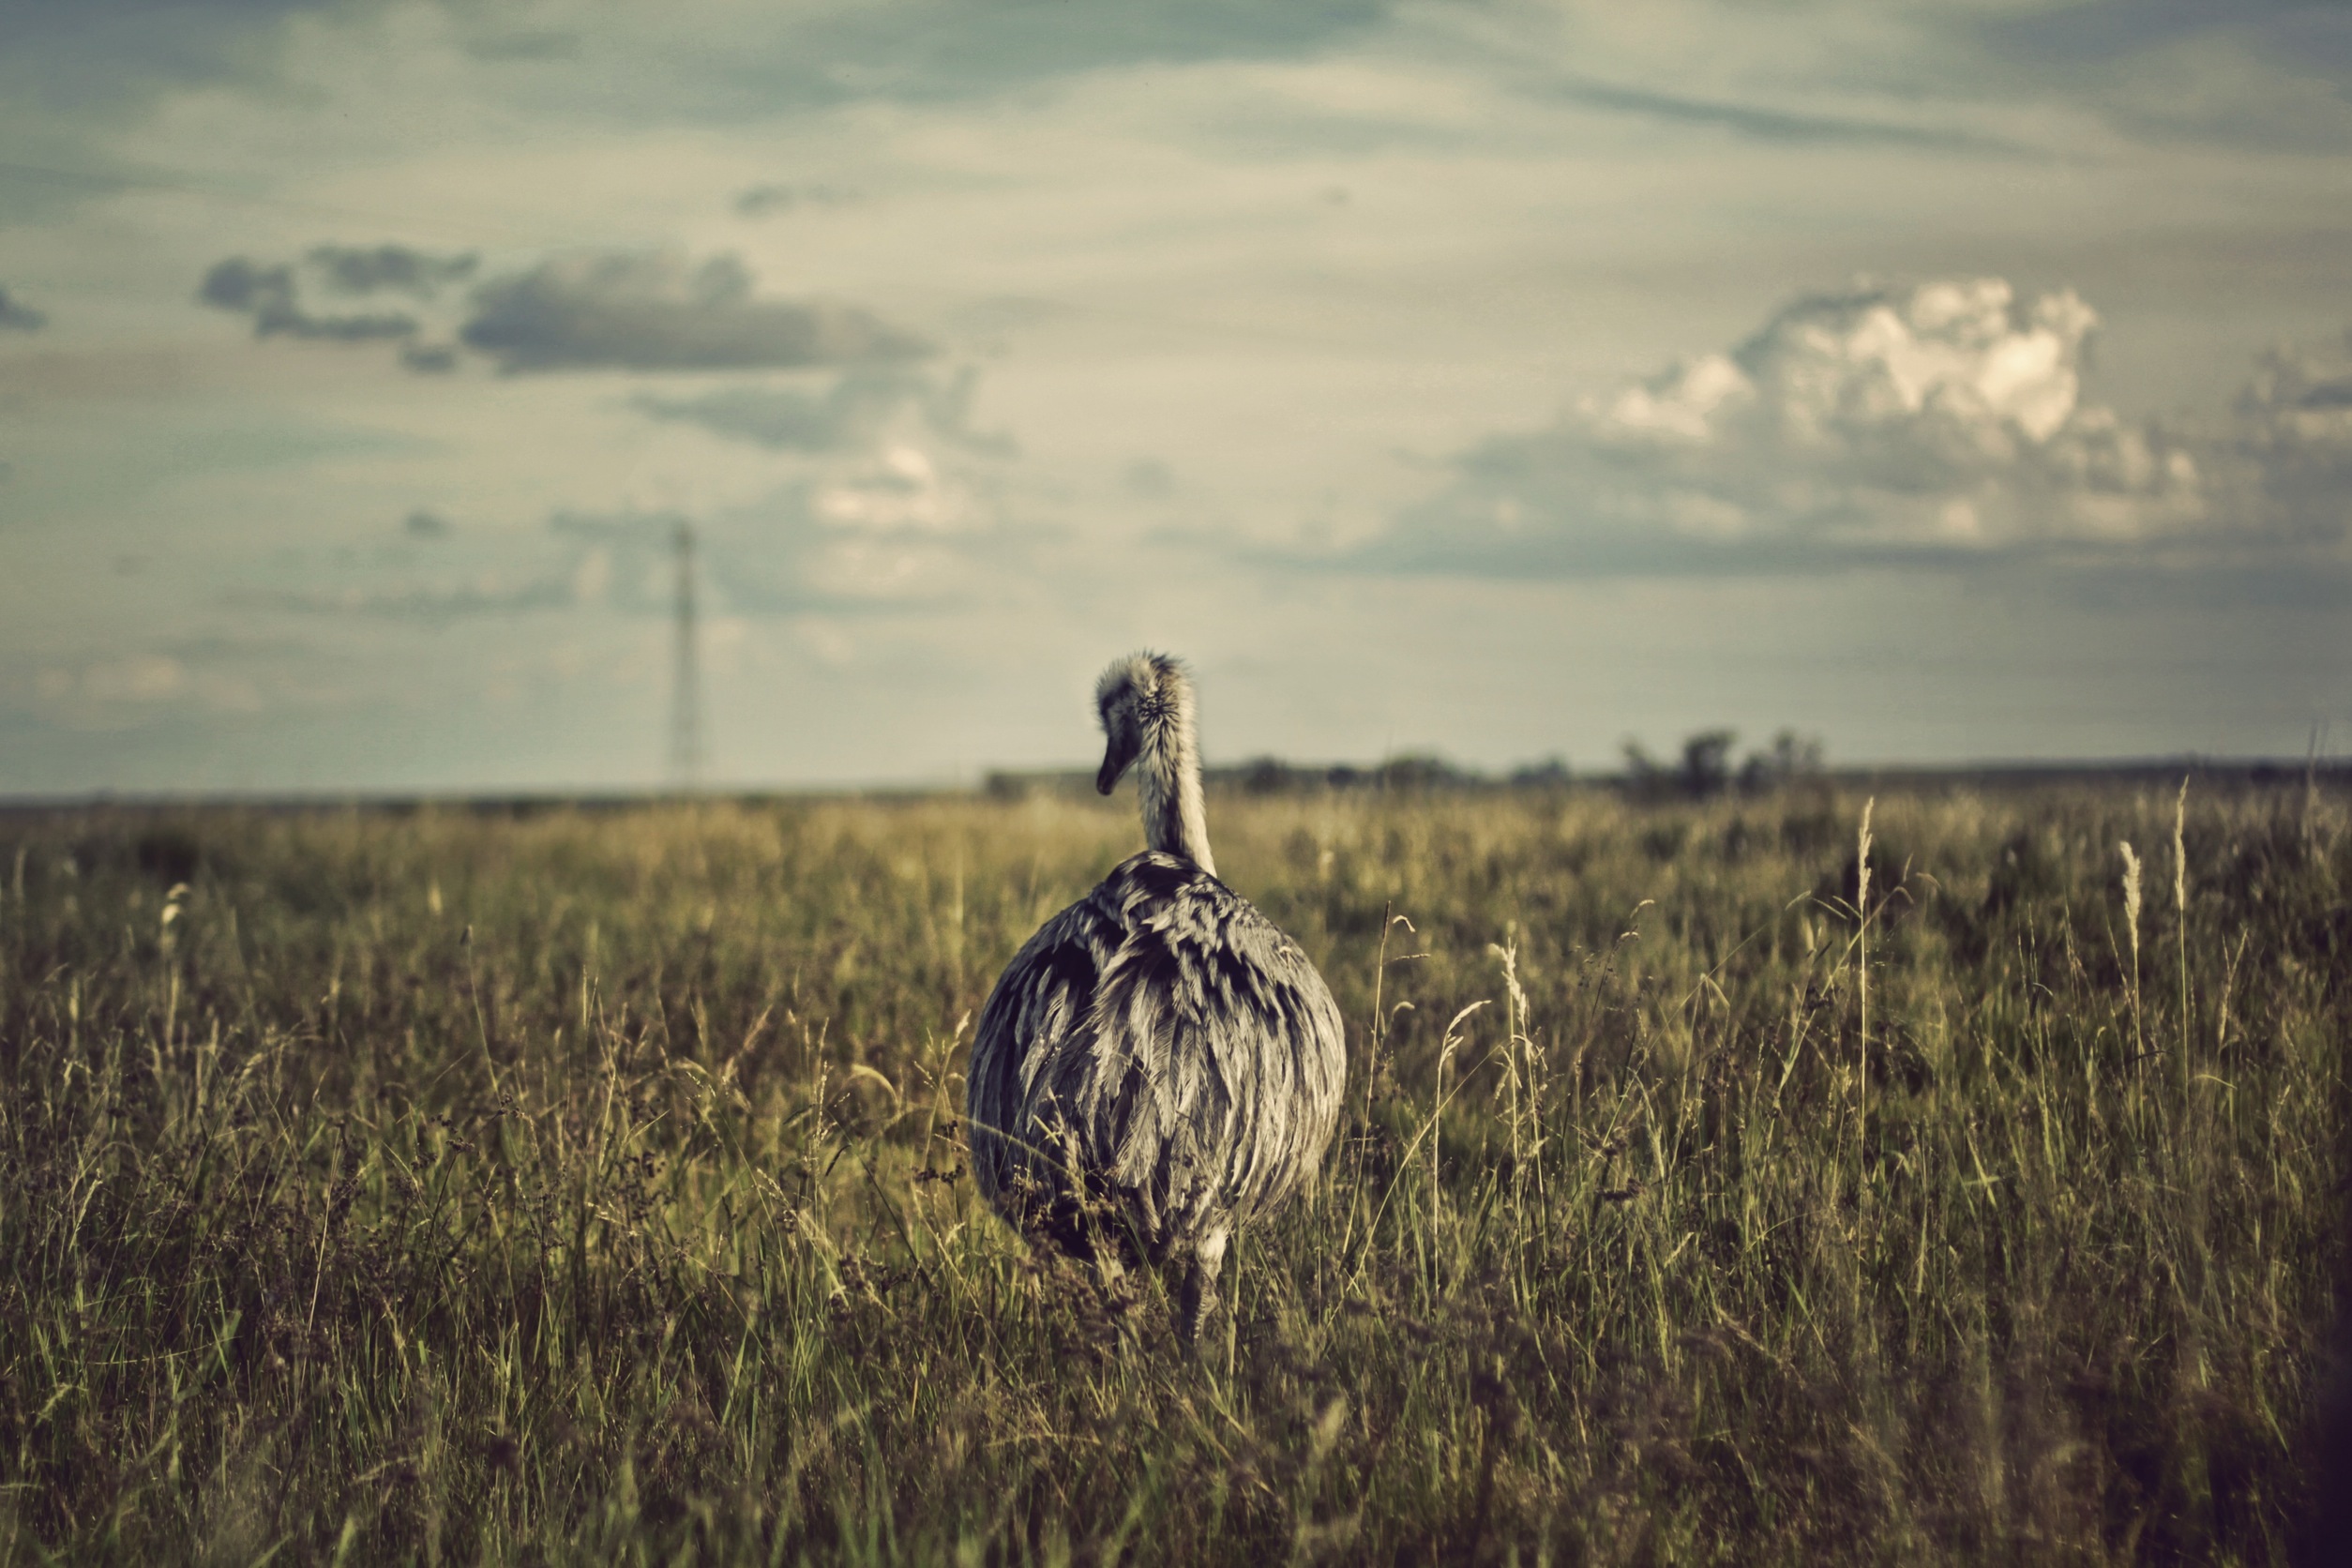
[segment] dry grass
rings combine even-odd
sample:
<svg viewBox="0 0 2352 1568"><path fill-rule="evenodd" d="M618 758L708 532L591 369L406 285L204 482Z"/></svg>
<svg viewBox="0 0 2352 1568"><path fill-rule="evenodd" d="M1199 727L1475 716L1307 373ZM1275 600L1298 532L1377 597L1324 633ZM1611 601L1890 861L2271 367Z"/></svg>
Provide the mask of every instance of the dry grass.
<svg viewBox="0 0 2352 1568"><path fill-rule="evenodd" d="M2175 839L2179 893L2125 915L2116 845L2174 834L2174 798L2117 791L1878 798L1866 880L1855 852L1862 802L1818 795L1636 808L1597 793L1217 799L1219 863L1321 963L1351 1021L1350 1117L1315 1204L1238 1247L1228 1340L1201 1365L1176 1350L1157 1287L1115 1295L1022 1247L972 1199L957 1123L967 1022L1018 942L1132 846L1125 816L1059 801L716 806L593 814L110 812L0 820L0 1556L9 1560L1268 1561L2275 1560L2311 1489L2312 1383L2326 1345L2352 1000L2352 836L2301 794L2189 799ZM2178 984L2138 985L2142 938Z"/></svg>

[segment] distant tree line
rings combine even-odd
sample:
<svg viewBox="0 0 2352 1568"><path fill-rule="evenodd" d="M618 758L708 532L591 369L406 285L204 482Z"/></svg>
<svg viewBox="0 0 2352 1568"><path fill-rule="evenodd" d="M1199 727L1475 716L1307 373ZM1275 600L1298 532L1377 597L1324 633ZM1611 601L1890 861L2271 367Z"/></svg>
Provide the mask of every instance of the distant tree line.
<svg viewBox="0 0 2352 1568"><path fill-rule="evenodd" d="M1817 737L1803 737L1786 728L1777 732L1765 749L1752 751L1734 768L1737 731L1716 728L1685 737L1678 761L1654 759L1636 739L1625 742L1624 782L1629 791L1649 799L1678 794L1706 799L1733 789L1750 794L1769 792L1819 776L1823 770L1823 745Z"/></svg>
<svg viewBox="0 0 2352 1568"><path fill-rule="evenodd" d="M1563 789L1575 784L1619 788L1640 798L1710 797L1734 789L1743 793L1766 793L1822 774L1822 742L1784 729L1765 746L1736 761L1738 734L1730 729L1713 729L1690 735L1682 744L1679 760L1655 759L1636 741L1626 742L1622 774L1576 776L1564 758L1555 755L1497 776L1464 767L1433 753L1404 753L1374 764L1300 764L1267 755L1237 764L1204 768L1207 783L1257 795L1325 790L1393 792L1505 789L1527 790ZM1091 786L1091 774L1052 772L1026 773L999 771L986 776L986 792L1000 798L1019 798L1038 789L1075 792Z"/></svg>

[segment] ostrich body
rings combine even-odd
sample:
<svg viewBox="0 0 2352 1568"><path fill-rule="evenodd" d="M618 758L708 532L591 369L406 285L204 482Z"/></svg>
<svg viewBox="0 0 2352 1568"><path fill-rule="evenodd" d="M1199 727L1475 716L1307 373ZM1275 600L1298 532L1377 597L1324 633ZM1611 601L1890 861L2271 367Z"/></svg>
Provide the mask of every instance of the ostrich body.
<svg viewBox="0 0 2352 1568"><path fill-rule="evenodd" d="M1216 877L1206 832L1189 684L1180 663L1164 656L1138 654L1112 664L1095 694L1108 746L1095 786L1107 795L1131 763L1137 768L1146 850L1120 864L1087 895L1048 922L1011 960L984 1008L972 1048L967 1101L972 1165L980 1191L1014 1224L1114 1269L1121 1260L1184 1263L1181 1331L1193 1341L1217 1303L1215 1281L1232 1230L1275 1210L1314 1175L1337 1122L1346 1065L1343 1021L1324 982L1299 946Z"/></svg>

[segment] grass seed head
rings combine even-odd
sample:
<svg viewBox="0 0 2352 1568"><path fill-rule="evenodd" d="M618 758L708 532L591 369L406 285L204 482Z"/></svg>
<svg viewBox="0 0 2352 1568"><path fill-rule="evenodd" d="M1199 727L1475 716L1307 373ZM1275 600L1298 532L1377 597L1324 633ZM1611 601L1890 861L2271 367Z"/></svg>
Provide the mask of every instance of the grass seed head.
<svg viewBox="0 0 2352 1568"><path fill-rule="evenodd" d="M2185 816L2185 800L2189 780L2184 775L2176 802L2176 813L2173 835L2174 888L2177 912L2185 917L2186 903Z"/></svg>
<svg viewBox="0 0 2352 1568"><path fill-rule="evenodd" d="M1870 852L1873 842L1871 819L1875 805L1875 796L1866 800L1861 819L1857 840L1857 887L1856 901L1858 918L1866 918L1870 875Z"/></svg>
<svg viewBox="0 0 2352 1568"><path fill-rule="evenodd" d="M2136 949L2138 922L2142 905L2142 864L2129 841L2119 841L2118 848L2124 867L2122 886L2127 923L2131 929L2133 942Z"/></svg>

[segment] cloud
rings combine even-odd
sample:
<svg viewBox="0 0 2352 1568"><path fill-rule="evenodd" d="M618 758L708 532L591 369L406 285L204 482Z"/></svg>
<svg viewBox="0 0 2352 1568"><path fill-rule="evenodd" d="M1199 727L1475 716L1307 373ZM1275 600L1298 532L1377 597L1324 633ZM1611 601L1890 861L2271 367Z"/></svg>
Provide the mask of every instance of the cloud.
<svg viewBox="0 0 2352 1568"><path fill-rule="evenodd" d="M2071 5L1989 8L1958 26L1974 33L1995 67L1990 78L1997 87L2052 90L2098 112L2123 129L2157 139L2180 138L2327 154L2340 153L2352 119L2352 7L2284 0L2084 0Z"/></svg>
<svg viewBox="0 0 2352 1568"><path fill-rule="evenodd" d="M1154 457L1144 456L1132 460L1122 472L1122 485L1130 495L1148 500L1162 500L1174 493L1177 487L1174 473L1167 462Z"/></svg>
<svg viewBox="0 0 2352 1568"><path fill-rule="evenodd" d="M873 448L898 424L911 424L957 445L997 455L1008 455L1013 445L1008 436L975 431L971 425L971 404L978 374L969 367L945 379L904 369L867 367L845 370L825 389L739 385L684 400L641 395L634 406L654 418L694 424L716 435L780 451L814 454Z"/></svg>
<svg viewBox="0 0 2352 1568"><path fill-rule="evenodd" d="M682 370L822 366L914 358L932 352L923 340L852 307L755 299L749 270L734 255L717 255L696 267L674 253L598 253L555 259L521 275L484 284L475 292L475 314L460 334L466 345L497 358L504 372L600 369Z"/></svg>
<svg viewBox="0 0 2352 1568"><path fill-rule="evenodd" d="M810 486L802 483L753 505L715 517L689 520L682 514L625 509L605 513L560 510L550 517L549 529L573 549L567 576L577 600L636 615L668 615L673 605L677 535L682 526L693 529L698 576L707 611L765 617L886 611L941 598L946 564L936 542L884 535L878 538L849 537L823 528L811 517Z"/></svg>
<svg viewBox="0 0 2352 1568"><path fill-rule="evenodd" d="M655 417L700 425L722 439L750 443L780 454L766 488L732 504L675 510L556 508L541 532L453 526L438 505L393 514L408 547L279 564L230 595L234 608L292 616L439 628L458 624L504 621L545 626L668 615L673 601L677 531L694 529L698 579L712 614L780 619L814 614L887 616L967 602L1018 570L1035 533L1008 522L1005 501L1011 440L972 428L978 372L861 364L837 370L789 372L771 384L726 385L702 396L643 397L637 405Z"/></svg>
<svg viewBox="0 0 2352 1568"><path fill-rule="evenodd" d="M975 8L958 0L905 0L883 7L825 6L794 10L708 3L656 11L558 3L532 8L455 5L430 8L462 53L505 75L498 85L519 101L546 105L568 118L602 118L637 124L753 121L867 98L923 104L964 100L1126 65L1302 57L1371 30L1389 11L1388 0L1300 0L1275 7L1238 0L1102 0L1084 8L1036 0ZM332 31L375 52L415 37L424 8L381 0L0 0L0 84L40 110L102 126L120 123L128 110L191 83L229 83L266 92L300 73L299 45Z"/></svg>
<svg viewBox="0 0 2352 1568"><path fill-rule="evenodd" d="M834 206L857 201L857 191L820 182L767 182L745 189L733 200L735 213L749 219L779 215L803 205Z"/></svg>
<svg viewBox="0 0 2352 1568"><path fill-rule="evenodd" d="M178 695L186 686L187 672L181 662L165 655L141 655L98 660L76 668L53 667L42 671L39 683L42 697L54 701L74 699L101 703L160 701Z"/></svg>
<svg viewBox="0 0 2352 1568"><path fill-rule="evenodd" d="M253 589L232 592L227 601L237 609L291 611L295 613L418 622L437 626L471 618L567 609L580 602L570 573L533 576L510 582L498 573L487 573L473 582L405 584L387 587Z"/></svg>
<svg viewBox="0 0 2352 1568"><path fill-rule="evenodd" d="M600 608L638 611L667 604L667 580L660 572L682 518L674 513L554 513L548 535L479 528L459 529L441 511L417 506L400 524L403 540L430 548L338 555L326 580L237 587L226 596L234 608L350 621L359 619L438 627L467 621L509 619Z"/></svg>
<svg viewBox="0 0 2352 1568"><path fill-rule="evenodd" d="M78 727L110 728L161 710L195 707L217 712L254 712L264 704L252 671L204 658L191 658L185 650L153 650L43 666L33 678L31 694L40 707Z"/></svg>
<svg viewBox="0 0 2352 1568"><path fill-rule="evenodd" d="M1599 110L1681 124L1718 128L1753 140L1791 144L1843 144L1979 151L2015 150L2013 143L1974 133L1888 120L1833 116L1637 88L1571 75L1546 80L1543 90L1560 98Z"/></svg>
<svg viewBox="0 0 2352 1568"><path fill-rule="evenodd" d="M389 242L372 247L315 246L307 259L334 291L351 295L391 291L421 299L432 298L443 285L462 280L475 271L479 258L472 253L439 255Z"/></svg>
<svg viewBox="0 0 2352 1568"><path fill-rule="evenodd" d="M413 337L421 325L415 316L400 311L318 314L306 309L301 303L294 267L285 264L267 265L244 257L233 257L217 264L204 277L197 295L201 303L253 318L256 338L282 337L354 343Z"/></svg>
<svg viewBox="0 0 2352 1568"><path fill-rule="evenodd" d="M969 366L948 376L861 366L821 388L729 388L690 400L640 399L639 409L796 457L795 475L761 500L731 513L710 535L710 563L727 572L727 602L746 612L878 611L956 603L1020 551L1020 530L1006 522L1006 462L1017 451L1010 435L972 430L972 412L979 373Z"/></svg>
<svg viewBox="0 0 2352 1568"><path fill-rule="evenodd" d="M871 464L811 489L807 496L808 514L820 524L833 530L872 534L948 532L966 528L976 520L979 509L970 488L941 469L922 448L908 445L894 445L884 448Z"/></svg>
<svg viewBox="0 0 2352 1568"><path fill-rule="evenodd" d="M1018 554L1021 541L1005 518L1006 464L1018 452L1010 435L973 429L978 372L969 366L945 376L901 367L866 366L795 385L731 386L691 398L640 397L635 406L654 418L694 424L722 438L755 445L792 458L792 478L760 500L710 520L703 529L706 558L726 607L746 614L867 613L942 606L967 597L988 573ZM555 527L576 536L631 540L644 533L635 514L612 520L559 516Z"/></svg>
<svg viewBox="0 0 2352 1568"><path fill-rule="evenodd" d="M2276 347L2260 357L2254 373L2236 402L2235 449L2248 469L2258 476L2265 510L2274 525L2296 535L2317 541L2340 540L2352 531L2352 329L2334 342Z"/></svg>
<svg viewBox="0 0 2352 1568"><path fill-rule="evenodd" d="M405 367L422 374L448 373L459 367L460 346L491 356L505 373L603 369L654 371L855 367L876 369L932 353L929 344L855 308L830 303L763 300L754 296L752 276L737 257L722 254L694 265L675 253L595 253L565 257L481 283L468 295L455 342L440 340L415 308L320 309L317 297L401 296L422 309L477 270L473 253L440 254L387 242L370 247L316 245L297 263L270 263L235 255L214 264L198 288L200 303L251 318L256 336L342 342L398 342ZM792 394L774 394L764 400L664 405L656 416L692 419L724 432L788 446ZM855 422L879 397L951 397L912 382L900 392L882 377L836 390L829 417Z"/></svg>
<svg viewBox="0 0 2352 1568"><path fill-rule="evenodd" d="M465 45L466 53L478 59L490 61L559 61L576 59L580 55L584 39L580 32L565 29L534 29L494 34L470 38Z"/></svg>
<svg viewBox="0 0 2352 1568"><path fill-rule="evenodd" d="M738 386L701 399L640 400L656 416L688 420L792 456L791 477L761 497L693 519L700 559L716 607L737 613L766 616L823 612L876 613L945 605L968 597L988 575L1019 558L1029 535L1007 520L1005 463L1013 448L1008 438L972 434L968 413L975 376L970 369L943 379L902 371L853 369L822 391ZM610 513L558 512L550 520L552 532L601 554L599 580L610 584L609 603L639 611L666 609L671 592L671 553L680 514L629 510Z"/></svg>
<svg viewBox="0 0 2352 1568"><path fill-rule="evenodd" d="M0 286L0 330L36 331L48 324L46 313L23 304L20 299L11 296L6 288Z"/></svg>
<svg viewBox="0 0 2352 1568"><path fill-rule="evenodd" d="M2352 375L2338 359L2279 356L2248 393L2235 428L2216 431L2126 418L2082 396L2083 356L2098 318L2072 290L2024 298L1998 278L1867 285L1795 301L1731 352L1704 354L1601 398L1588 399L1547 430L1495 438L1455 459L1450 482L1382 535L1341 558L1358 567L1482 574L1793 570L1836 564L1966 562L2018 556L2114 560L2342 540L2343 519L2312 503L2345 494L2344 459L2352 452ZM2279 504L2289 473L2302 514L2291 519Z"/></svg>
<svg viewBox="0 0 2352 1568"><path fill-rule="evenodd" d="M656 418L695 424L722 438L752 444L791 458L790 478L761 499L713 516L698 525L718 603L743 614L877 613L942 606L965 599L1021 552L1024 534L1007 521L1008 462L1018 450L1009 435L973 429L972 412L979 374L970 366L945 376L900 367L846 369L829 381L796 377L799 384L726 387L696 398L641 397L635 406ZM613 538L621 580L644 574L630 565L626 549L644 530L634 513L613 521L558 517L558 530L581 537Z"/></svg>
<svg viewBox="0 0 2352 1568"><path fill-rule="evenodd" d="M276 63L272 36L292 14L328 9L335 0L82 0L68 6L43 0L0 0L0 84L8 98L53 116L62 112L97 119L185 82L250 80Z"/></svg>
<svg viewBox="0 0 2352 1568"><path fill-rule="evenodd" d="M2289 0L2083 0L2076 4L1994 12L1983 23L1989 33L2038 50L2058 60L2101 60L2123 57L2184 38L2225 31L2239 32L2282 49L2299 43L2339 65L2352 63L2352 35L2328 7Z"/></svg>
<svg viewBox="0 0 2352 1568"><path fill-rule="evenodd" d="M715 434L781 451L820 453L869 445L913 396L912 378L893 371L845 373L826 391L760 387L731 387L690 399L638 398L634 406L654 418L696 425Z"/></svg>

